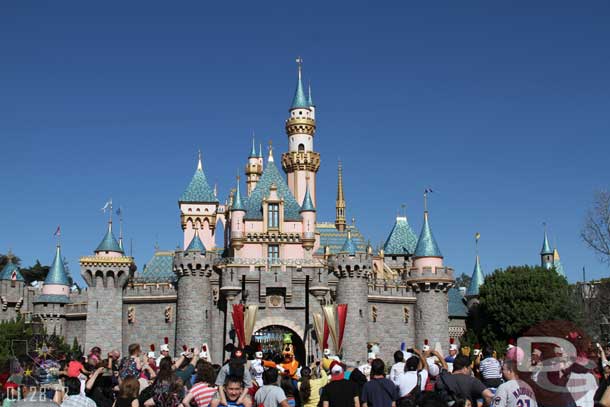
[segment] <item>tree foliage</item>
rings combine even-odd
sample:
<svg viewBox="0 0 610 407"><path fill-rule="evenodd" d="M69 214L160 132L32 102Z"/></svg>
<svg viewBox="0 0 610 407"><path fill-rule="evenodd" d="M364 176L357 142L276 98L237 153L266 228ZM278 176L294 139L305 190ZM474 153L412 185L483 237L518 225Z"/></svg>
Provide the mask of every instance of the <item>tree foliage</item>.
<svg viewBox="0 0 610 407"><path fill-rule="evenodd" d="M583 227L581 231L581 237L587 246L591 248L599 257L601 261L610 264L610 192L606 191L597 191L594 196L592 207L588 211L586 215Z"/></svg>
<svg viewBox="0 0 610 407"><path fill-rule="evenodd" d="M34 281L44 281L50 269L50 266L42 265L37 259L35 265L28 268L20 268L20 271L25 280L28 284Z"/></svg>
<svg viewBox="0 0 610 407"><path fill-rule="evenodd" d="M462 273L459 277L456 278L456 284L455 282L456 287L464 287L468 288L470 284L471 280L471 276L467 275L466 273Z"/></svg>
<svg viewBox="0 0 610 407"><path fill-rule="evenodd" d="M0 252L0 272L5 266L9 260L9 255L7 254L1 254ZM20 265L21 261L19 257L12 255L12 260L13 264Z"/></svg>
<svg viewBox="0 0 610 407"><path fill-rule="evenodd" d="M547 320L565 320L575 322L578 318L578 311L571 290L565 277L559 275L554 269L548 270L539 266L512 266L504 270L497 270L492 274L487 276L480 290L480 305L475 308L477 323L470 326L481 343L492 344L501 342L506 343L507 339L517 337L525 330L536 323Z"/></svg>

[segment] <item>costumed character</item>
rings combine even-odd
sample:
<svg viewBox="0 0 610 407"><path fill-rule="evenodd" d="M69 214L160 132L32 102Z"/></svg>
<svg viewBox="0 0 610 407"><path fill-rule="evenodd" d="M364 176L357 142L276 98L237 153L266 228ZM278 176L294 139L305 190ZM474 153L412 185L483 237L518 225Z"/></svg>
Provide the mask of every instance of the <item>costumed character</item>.
<svg viewBox="0 0 610 407"><path fill-rule="evenodd" d="M203 343L201 349L201 351L199 355L199 359L204 360L210 363L212 363L211 358L209 351L209 347L208 347L207 343Z"/></svg>
<svg viewBox="0 0 610 407"><path fill-rule="evenodd" d="M295 359L294 350L294 346L292 342L292 333L285 333L283 337L283 346L282 353L283 361L278 364L272 361L263 361L263 366L271 368L276 368L293 379L298 379L299 362Z"/></svg>
<svg viewBox="0 0 610 407"><path fill-rule="evenodd" d="M150 350L147 354L148 359L147 363L156 373L157 369L156 358L155 350L155 346L156 345L152 344L150 346Z"/></svg>
<svg viewBox="0 0 610 407"><path fill-rule="evenodd" d="M164 343L160 345L160 355L156 360L156 365L158 368L162 359L168 356L170 356L169 339L168 337L164 337Z"/></svg>
<svg viewBox="0 0 610 407"><path fill-rule="evenodd" d="M362 365L358 367L358 370L366 376L368 382L369 379L370 381L371 365L373 360L376 359L376 354L373 352L369 352L367 355L367 363Z"/></svg>
<svg viewBox="0 0 610 407"><path fill-rule="evenodd" d="M265 369L263 365L263 353L259 344L259 349L255 353L255 358L251 361L250 366L250 372L253 378L256 382L259 387L263 386L262 375Z"/></svg>

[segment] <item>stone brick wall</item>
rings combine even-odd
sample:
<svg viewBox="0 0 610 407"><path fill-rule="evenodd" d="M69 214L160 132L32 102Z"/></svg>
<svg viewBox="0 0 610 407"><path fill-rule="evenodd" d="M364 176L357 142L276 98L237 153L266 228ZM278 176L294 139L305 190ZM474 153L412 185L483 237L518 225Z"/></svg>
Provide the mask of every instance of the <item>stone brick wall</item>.
<svg viewBox="0 0 610 407"><path fill-rule="evenodd" d="M387 362L393 363L393 355L395 351L400 349L401 342L406 342L407 347L412 347L415 342L415 325L414 316L415 308L414 304L389 303L369 302L367 312L369 320L369 342L379 343L380 351L376 356ZM377 312L377 321L373 323L372 312L374 306ZM408 322L405 322L404 308L407 307L409 314ZM403 300L402 298L396 297L397 302Z"/></svg>
<svg viewBox="0 0 610 407"><path fill-rule="evenodd" d="M154 302L136 303L132 300L125 302L122 307L122 353L126 355L129 344L134 343L139 343L144 352L148 352L151 344L155 344L157 357L159 354L159 348L166 336L169 339L170 349L176 349L174 338L176 330L176 304L173 302ZM133 307L135 311L135 319L133 323L128 322L127 314L130 307ZM170 320L166 322L165 315L165 311L167 307L171 307Z"/></svg>
<svg viewBox="0 0 610 407"><path fill-rule="evenodd" d="M337 286L337 303L343 303L348 304L348 309L344 334L343 347L343 355L345 360L361 364L366 362L367 352L367 341L369 336L368 311L368 286L366 278L349 277L341 278Z"/></svg>
<svg viewBox="0 0 610 407"><path fill-rule="evenodd" d="M105 288L101 277L97 277L98 280L96 286L88 288L88 299L86 327L85 349L89 349L95 346L101 346L103 354L104 353L114 349L122 349L122 288L115 288L113 284L109 284Z"/></svg>
<svg viewBox="0 0 610 407"><path fill-rule="evenodd" d="M416 293L417 302L415 312L416 346L421 349L425 339L428 339L430 346L433 348L438 341L441 345L442 349L445 354L448 350L449 343L448 326L448 294L444 291L438 291L431 289L426 291L424 290Z"/></svg>
<svg viewBox="0 0 610 407"><path fill-rule="evenodd" d="M86 352L89 350L85 348L85 344L86 318L80 319L71 319L67 320L67 324L66 343L71 346L76 337L78 342L81 347L83 347L83 352Z"/></svg>
<svg viewBox="0 0 610 407"><path fill-rule="evenodd" d="M178 318L176 329L176 341L179 346L185 344L189 346L198 346L203 340L208 341L211 336L211 330L213 313L211 312L212 306L212 292L209 277L203 276L184 275L179 278L178 285L177 314Z"/></svg>

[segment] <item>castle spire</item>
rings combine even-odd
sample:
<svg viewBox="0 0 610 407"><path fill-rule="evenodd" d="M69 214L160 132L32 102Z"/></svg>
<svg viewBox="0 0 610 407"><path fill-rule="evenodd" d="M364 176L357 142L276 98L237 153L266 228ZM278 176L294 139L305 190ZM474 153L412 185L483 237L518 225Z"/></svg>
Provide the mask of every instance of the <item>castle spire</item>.
<svg viewBox="0 0 610 407"><path fill-rule="evenodd" d="M348 230L347 235L347 237L340 251L340 253L346 253L350 255L351 256L355 256L357 248L356 245L353 240L351 234L351 230Z"/></svg>
<svg viewBox="0 0 610 407"><path fill-rule="evenodd" d="M311 198L311 195L309 189L309 185L307 182L306 186L306 190L304 199L301 207L300 212L308 211L315 212L315 208Z"/></svg>
<svg viewBox="0 0 610 407"><path fill-rule="evenodd" d="M105 235L100 243L96 248L95 252L115 252L123 254L123 250L119 244L114 236L112 229L112 223L111 219L108 223L108 227Z"/></svg>
<svg viewBox="0 0 610 407"><path fill-rule="evenodd" d="M241 177L237 176L237 181L235 197L234 197L231 209L231 211L245 211L244 204L243 206L240 190L240 178Z"/></svg>
<svg viewBox="0 0 610 407"><path fill-rule="evenodd" d="M424 203L425 207L424 216L424 223L422 227L415 251L414 257L435 257L442 258L442 255L432 232L429 222L429 214L427 208L427 194L432 191L427 189L424 193Z"/></svg>
<svg viewBox="0 0 610 407"><path fill-rule="evenodd" d="M202 171L203 170L202 163L202 153L200 149L198 151L198 162L197 169L198 171Z"/></svg>
<svg viewBox="0 0 610 407"><path fill-rule="evenodd" d="M60 285L69 286L69 280L66 273L62 255L61 254L61 246L57 243L55 256L52 264L46 277L44 281L44 285Z"/></svg>
<svg viewBox="0 0 610 407"><path fill-rule="evenodd" d="M346 205L344 197L343 185L342 168L342 164L340 159L338 165L338 181L337 188L336 211L335 227L341 232L345 230L346 226L346 222L345 213Z"/></svg>
<svg viewBox="0 0 610 407"><path fill-rule="evenodd" d="M311 85L311 81L309 81L308 86L308 98L307 102L309 106L310 107L315 106L313 102L312 95Z"/></svg>
<svg viewBox="0 0 610 407"><path fill-rule="evenodd" d="M249 158L251 158L256 157L255 140L255 136L253 131L252 138L252 146Z"/></svg>
<svg viewBox="0 0 610 407"><path fill-rule="evenodd" d="M303 61L301 57L298 57L296 60L298 68L298 76L297 85L294 97L292 102L291 109L308 108L309 106L306 99L302 83L302 65Z"/></svg>
<svg viewBox="0 0 610 407"><path fill-rule="evenodd" d="M479 295L479 287L483 284L484 280L484 276L481 268L479 255L478 252L478 241L481 235L477 232L475 236L475 251L476 253L475 264L473 272L469 286L467 289L466 294L467 297L473 297Z"/></svg>
<svg viewBox="0 0 610 407"><path fill-rule="evenodd" d="M274 162L273 151L272 140L269 140L269 148L268 162Z"/></svg>
<svg viewBox="0 0 610 407"><path fill-rule="evenodd" d="M549 243L546 228L546 224L544 224L544 234L543 243L540 255L552 255L553 251Z"/></svg>

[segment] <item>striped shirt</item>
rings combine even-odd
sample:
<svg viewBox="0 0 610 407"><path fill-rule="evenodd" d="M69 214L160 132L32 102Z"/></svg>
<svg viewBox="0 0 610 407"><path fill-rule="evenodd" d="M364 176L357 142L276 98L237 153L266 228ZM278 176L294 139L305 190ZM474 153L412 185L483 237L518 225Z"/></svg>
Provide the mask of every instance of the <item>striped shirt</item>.
<svg viewBox="0 0 610 407"><path fill-rule="evenodd" d="M65 397L60 407L96 407L96 403L90 398L79 394L80 395L72 395Z"/></svg>
<svg viewBox="0 0 610 407"><path fill-rule="evenodd" d="M489 357L482 360L479 367L481 375L483 379L493 379L502 378L501 367L500 362L496 359L492 357Z"/></svg>
<svg viewBox="0 0 610 407"><path fill-rule="evenodd" d="M213 397L216 392L217 388L209 386L208 384L203 382L199 382L194 385L191 389L189 393L193 395L193 399L194 399L198 407L207 407L210 403Z"/></svg>

